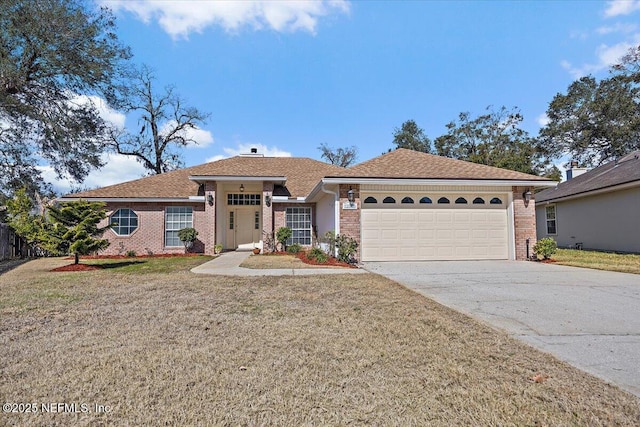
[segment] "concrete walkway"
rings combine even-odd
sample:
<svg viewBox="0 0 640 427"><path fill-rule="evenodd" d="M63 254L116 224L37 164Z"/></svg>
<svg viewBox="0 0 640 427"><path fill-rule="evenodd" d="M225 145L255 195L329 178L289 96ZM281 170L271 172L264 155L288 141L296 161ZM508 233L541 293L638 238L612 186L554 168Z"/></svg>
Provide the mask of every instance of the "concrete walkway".
<svg viewBox="0 0 640 427"><path fill-rule="evenodd" d="M191 270L193 273L213 275L240 276L267 276L310 275L343 274L359 274L368 273L365 270L352 268L305 268L283 269L250 269L239 266L251 255L251 251L236 251L234 252L225 252L218 257Z"/></svg>
<svg viewBox="0 0 640 427"><path fill-rule="evenodd" d="M577 367L617 385L640 397L640 275L628 274L530 262L498 261L409 262L365 263L365 269L385 276L454 309L471 315L506 331L512 336L552 354Z"/></svg>

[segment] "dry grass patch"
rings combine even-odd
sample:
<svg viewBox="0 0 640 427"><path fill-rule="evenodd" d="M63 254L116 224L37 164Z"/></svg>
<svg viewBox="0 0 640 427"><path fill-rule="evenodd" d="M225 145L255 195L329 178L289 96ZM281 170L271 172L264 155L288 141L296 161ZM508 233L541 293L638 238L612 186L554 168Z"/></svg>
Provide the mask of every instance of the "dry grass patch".
<svg viewBox="0 0 640 427"><path fill-rule="evenodd" d="M45 260L28 263L0 276L0 376L0 392L3 402L60 402L110 405L109 414L2 414L3 424L28 425L541 425L639 425L640 401L635 397L404 288L390 280L374 275L242 278L199 276L183 271L167 274L121 274L115 270L81 273L45 273L55 261ZM549 377L541 383L530 381L536 374Z"/></svg>
<svg viewBox="0 0 640 427"><path fill-rule="evenodd" d="M553 260L560 264L572 266L588 268L629 273L640 274L640 255L634 254L619 254L595 251L562 249L558 249L557 253L552 256Z"/></svg>
<svg viewBox="0 0 640 427"><path fill-rule="evenodd" d="M251 255L239 266L241 267L253 269L296 269L319 268L327 268L333 266L328 266L307 264L294 255L283 254L272 255Z"/></svg>

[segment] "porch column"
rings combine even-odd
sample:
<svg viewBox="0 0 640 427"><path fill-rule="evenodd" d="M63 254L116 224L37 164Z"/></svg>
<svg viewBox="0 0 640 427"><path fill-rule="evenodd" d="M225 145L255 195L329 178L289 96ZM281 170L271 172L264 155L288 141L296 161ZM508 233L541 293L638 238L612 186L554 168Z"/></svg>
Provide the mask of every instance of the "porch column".
<svg viewBox="0 0 640 427"><path fill-rule="evenodd" d="M529 187L516 187L512 187L513 197L514 230L515 240L515 244L516 260L526 260L526 240L529 239L529 246L530 256L533 252L533 247L536 243L536 226L535 203L535 197L534 193L526 206L523 194Z"/></svg>
<svg viewBox="0 0 640 427"><path fill-rule="evenodd" d="M222 200L218 200L217 193L217 182L207 181L205 184L205 213L204 230L200 231L201 240L203 241L205 254L210 255L214 255L214 247L216 243L216 207L218 203L222 203ZM210 204L209 199L210 195L213 199L213 204Z"/></svg>
<svg viewBox="0 0 640 427"><path fill-rule="evenodd" d="M262 235L260 239L264 242L267 236L272 236L274 239L273 233L274 235L273 208L273 194L274 184L271 182L263 182L262 201ZM271 199L270 200L270 206L267 206L267 198Z"/></svg>
<svg viewBox="0 0 640 427"><path fill-rule="evenodd" d="M356 259L359 259L361 239L361 226L360 222L361 214L360 191L360 186L357 184L340 184L339 188L340 218L340 233L351 237L355 239L359 246L355 255ZM354 203L356 207L355 209L344 209L344 205L349 202L348 197L349 190L352 190L355 198Z"/></svg>

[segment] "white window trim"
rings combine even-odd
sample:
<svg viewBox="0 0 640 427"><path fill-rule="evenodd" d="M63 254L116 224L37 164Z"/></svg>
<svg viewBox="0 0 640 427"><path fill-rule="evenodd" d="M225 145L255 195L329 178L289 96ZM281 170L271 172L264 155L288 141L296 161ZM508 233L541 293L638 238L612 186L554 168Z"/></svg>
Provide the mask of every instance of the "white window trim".
<svg viewBox="0 0 640 427"><path fill-rule="evenodd" d="M559 235L558 234L558 224L557 209L556 204L550 204L545 206L545 227L546 235L555 236ZM554 219L552 220L548 219L547 216L547 208L550 208L548 207L553 207L554 215ZM555 223L555 233L549 233L549 229L548 225L549 221L554 221Z"/></svg>
<svg viewBox="0 0 640 427"><path fill-rule="evenodd" d="M191 223L190 227L194 227L194 210L192 206L167 206L164 210L164 234L163 238L164 242L164 247L169 248L175 248L183 246L181 245L167 245L167 231L179 231L172 229L167 229L167 220L168 210L171 208L187 208L191 209Z"/></svg>
<svg viewBox="0 0 640 427"><path fill-rule="evenodd" d="M297 230L309 230L309 235L310 243L300 243L292 241L293 237L291 239L292 244L297 243L301 245L306 246L313 244L313 211L312 207L308 206L302 206L298 207L287 207L285 210L285 226L290 228L292 231ZM295 229L289 226L287 222L288 214L289 209L309 209L309 228L307 229L297 228ZM290 243L286 243L289 245Z"/></svg>
<svg viewBox="0 0 640 427"><path fill-rule="evenodd" d="M119 237L126 238L130 237L137 232L140 227L140 216L136 213L134 209L125 207L123 208L118 208L114 210L108 218L109 218L109 224L112 224L114 222L112 219L117 212L123 209L127 209L129 210L135 215L138 222L137 227L130 232L132 233L126 234L121 234L117 232L116 231L114 227L109 228L115 235Z"/></svg>

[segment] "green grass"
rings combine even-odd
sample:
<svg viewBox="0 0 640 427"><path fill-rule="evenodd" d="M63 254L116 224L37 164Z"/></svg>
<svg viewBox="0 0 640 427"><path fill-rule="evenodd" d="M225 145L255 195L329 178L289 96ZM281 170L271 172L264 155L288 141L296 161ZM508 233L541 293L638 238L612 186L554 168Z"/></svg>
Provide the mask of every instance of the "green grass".
<svg viewBox="0 0 640 427"><path fill-rule="evenodd" d="M102 259L82 260L81 263L89 265L100 265L104 269L113 270L113 272L146 274L157 273L170 273L182 271L187 271L214 258L210 256L186 256L184 257L160 257L138 258L112 259Z"/></svg>
<svg viewBox="0 0 640 427"><path fill-rule="evenodd" d="M558 264L611 271L640 274L640 255L632 254L621 254L593 251L565 249L559 249L552 257Z"/></svg>

